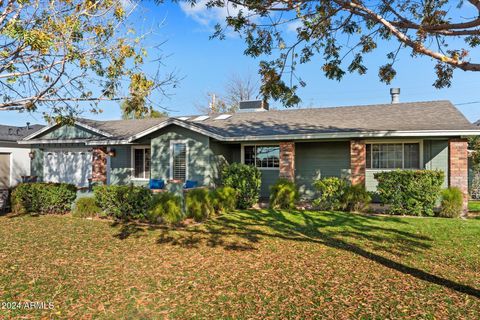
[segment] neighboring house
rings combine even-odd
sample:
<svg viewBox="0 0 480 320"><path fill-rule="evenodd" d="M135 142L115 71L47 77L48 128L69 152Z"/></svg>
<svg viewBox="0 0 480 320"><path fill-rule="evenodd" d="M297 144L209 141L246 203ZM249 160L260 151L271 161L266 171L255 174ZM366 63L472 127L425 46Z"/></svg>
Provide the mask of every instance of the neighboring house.
<svg viewBox="0 0 480 320"><path fill-rule="evenodd" d="M18 145L17 141L44 127L40 125L31 125L27 122L27 126L23 127L0 125L0 189L6 189L14 186L18 183L22 181L22 176L30 176L30 159L29 154L31 150L29 145Z"/></svg>
<svg viewBox="0 0 480 320"><path fill-rule="evenodd" d="M349 178L354 184L365 184L368 190L375 190L376 184L373 174L378 171L397 169L442 169L446 175L444 186L458 186L467 193L467 147L466 136L480 135L480 129L472 124L448 101L419 102L330 108L269 110L260 102L242 102L240 113L230 114L135 120L103 121L78 119L74 126L48 126L19 142L32 147L35 152L32 162L32 173L44 181L66 181L85 187L92 180L112 184L128 184L147 185L150 178L166 180L168 189L181 188L181 183L187 179L198 181L199 185L213 186L218 179L220 165L225 162L239 162L257 166L262 174L261 196L268 196L269 188L280 176L296 181L304 198L314 196L313 180L323 177L334 176Z"/></svg>

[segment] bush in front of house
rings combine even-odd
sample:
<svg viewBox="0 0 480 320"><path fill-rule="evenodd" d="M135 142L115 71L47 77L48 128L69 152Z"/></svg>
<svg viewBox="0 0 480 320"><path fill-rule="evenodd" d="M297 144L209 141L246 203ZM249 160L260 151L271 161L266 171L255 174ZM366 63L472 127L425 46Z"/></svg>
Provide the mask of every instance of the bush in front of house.
<svg viewBox="0 0 480 320"><path fill-rule="evenodd" d="M49 213L58 214L63 214L69 212L76 197L77 188L72 184L60 183L21 183L14 188L11 197L12 211L21 214L30 213L45 214Z"/></svg>
<svg viewBox="0 0 480 320"><path fill-rule="evenodd" d="M94 217L98 216L101 212L101 209L97 206L96 201L94 197L83 197L76 200L72 213L73 216L81 218Z"/></svg>
<svg viewBox="0 0 480 320"><path fill-rule="evenodd" d="M214 209L211 191L205 188L198 188L189 190L185 194L185 209L187 218L192 218L196 221L201 221L205 220L214 214L215 210Z"/></svg>
<svg viewBox="0 0 480 320"><path fill-rule="evenodd" d="M372 201L372 198L370 194L363 185L352 185L348 184L345 188L342 196L341 203L344 210L355 212L363 212L367 210L369 206Z"/></svg>
<svg viewBox="0 0 480 320"><path fill-rule="evenodd" d="M439 213L439 217L444 217L453 218L458 217L462 214L463 210L463 193L459 188L455 187L450 187L441 191L441 209Z"/></svg>
<svg viewBox="0 0 480 320"><path fill-rule="evenodd" d="M321 210L340 210L344 208L342 201L345 191L349 183L344 179L336 177L328 177L313 181L313 185L320 195L313 202L314 206Z"/></svg>
<svg viewBox="0 0 480 320"><path fill-rule="evenodd" d="M151 205L150 203L150 208L147 213L147 219L152 223L160 223L175 224L179 222L184 218L183 209L183 202L182 197L173 193L169 192L162 192L157 194L153 195Z"/></svg>
<svg viewBox="0 0 480 320"><path fill-rule="evenodd" d="M128 220L135 219L145 219L147 211L149 210L152 200L152 194L150 190L144 187L129 185L127 186L111 185L94 186L94 194L97 206L101 208L105 215L110 216L116 219Z"/></svg>
<svg viewBox="0 0 480 320"><path fill-rule="evenodd" d="M283 178L277 180L277 182L270 187L270 208L277 209L294 209L297 201L299 197L298 189L294 182Z"/></svg>
<svg viewBox="0 0 480 320"><path fill-rule="evenodd" d="M377 192L382 203L390 205L389 212L393 214L400 214L420 216L424 215L433 217L435 205L439 198L444 179L444 175L443 171L433 170L394 170L375 173L374 178L378 181Z"/></svg>
<svg viewBox="0 0 480 320"><path fill-rule="evenodd" d="M237 203L236 207L240 209L246 209L251 207L257 203L260 195L261 177L260 171L254 166L237 163L231 164L223 167L221 176L223 186L227 186L236 189L238 193Z"/></svg>
<svg viewBox="0 0 480 320"><path fill-rule="evenodd" d="M215 213L224 214L232 211L236 208L237 200L238 195L236 190L234 188L225 186L226 187L220 187L212 190L210 195Z"/></svg>

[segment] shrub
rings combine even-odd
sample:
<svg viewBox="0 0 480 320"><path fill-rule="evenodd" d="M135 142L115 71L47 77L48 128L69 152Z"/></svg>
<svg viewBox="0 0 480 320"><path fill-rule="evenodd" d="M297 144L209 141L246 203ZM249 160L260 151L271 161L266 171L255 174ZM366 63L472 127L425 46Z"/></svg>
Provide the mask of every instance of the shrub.
<svg viewBox="0 0 480 320"><path fill-rule="evenodd" d="M82 218L99 216L98 215L100 214L101 210L97 205L94 197L83 197L76 200L72 214L73 216Z"/></svg>
<svg viewBox="0 0 480 320"><path fill-rule="evenodd" d="M71 184L61 183L22 183L13 189L11 198L12 210L16 213L24 214L25 213L36 213L40 214L51 213L63 214L71 210L71 206L75 199L77 190L75 186Z"/></svg>
<svg viewBox="0 0 480 320"><path fill-rule="evenodd" d="M431 170L397 170L393 171L387 171L375 173L374 176L378 182L377 191L382 203L390 205L389 213L398 214L403 214L420 216L423 215L432 216L434 213L433 209L439 197L445 174L441 171Z"/></svg>
<svg viewBox="0 0 480 320"><path fill-rule="evenodd" d="M450 187L441 191L441 209L438 216L452 218L458 217L462 214L463 210L463 193L459 188L455 187Z"/></svg>
<svg viewBox="0 0 480 320"><path fill-rule="evenodd" d="M315 206L322 210L337 210L342 209L342 198L344 194L345 190L347 186L347 181L343 179L336 177L329 177L314 181L313 185L319 193L319 197L313 201L314 206Z"/></svg>
<svg viewBox="0 0 480 320"><path fill-rule="evenodd" d="M260 192L261 180L261 174L257 167L238 163L234 163L230 165L224 166L222 170L222 184L225 186L232 187L238 191L237 208L246 209L251 207L258 202Z"/></svg>
<svg viewBox="0 0 480 320"><path fill-rule="evenodd" d="M150 207L152 196L151 191L145 188L131 185L128 186L106 185L94 187L94 195L97 204L107 216L111 216L117 219L129 220L130 219L142 219L146 218L146 213Z"/></svg>
<svg viewBox="0 0 480 320"><path fill-rule="evenodd" d="M170 192L162 192L153 196L150 208L147 213L147 217L150 222L155 223L164 222L170 224L175 224L181 221L183 217L182 204L182 197Z"/></svg>
<svg viewBox="0 0 480 320"><path fill-rule="evenodd" d="M187 191L185 197L185 208L187 217L192 218L196 221L202 221L213 215L214 211L213 203L210 191L205 188L198 188Z"/></svg>
<svg viewBox="0 0 480 320"><path fill-rule="evenodd" d="M216 213L223 214L227 213L234 210L237 202L237 192L234 188L230 187L220 187L210 192L213 206Z"/></svg>
<svg viewBox="0 0 480 320"><path fill-rule="evenodd" d="M294 182L290 181L286 179L279 179L275 184L270 187L270 207L274 209L295 209L295 203L298 199L299 196L298 189Z"/></svg>
<svg viewBox="0 0 480 320"><path fill-rule="evenodd" d="M365 211L368 207L372 200L370 193L366 191L366 188L362 185L348 185L345 189L341 201L343 209L350 211L357 212L361 212Z"/></svg>

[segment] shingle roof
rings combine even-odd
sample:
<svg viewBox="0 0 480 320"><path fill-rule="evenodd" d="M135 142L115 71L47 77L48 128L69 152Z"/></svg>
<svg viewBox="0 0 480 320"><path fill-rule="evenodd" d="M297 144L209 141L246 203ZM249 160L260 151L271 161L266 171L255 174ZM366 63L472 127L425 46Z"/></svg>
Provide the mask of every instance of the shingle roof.
<svg viewBox="0 0 480 320"><path fill-rule="evenodd" d="M225 120L216 120L212 117L201 122L193 122L198 126L217 134L228 137L232 137L249 135L254 136L342 132L396 131L449 130L478 130L478 127L471 124L455 106L450 101L433 101L429 102L421 102L390 104L323 108L273 110L261 112L240 112Z"/></svg>
<svg viewBox="0 0 480 320"><path fill-rule="evenodd" d="M478 126L472 125L450 101L429 101L427 102L417 102L355 106L299 109L287 109L256 112L239 112L226 119L216 120L217 115L213 115L202 121L192 121L197 116L189 116L187 120L179 120L180 117L131 120L100 121L87 119L77 119L82 123L101 131L111 134L111 138L103 138L107 140L111 139L126 140L162 123L174 121L184 123L192 128L197 128L209 133L229 139L241 138L246 136L259 137L282 135L344 133L424 131L432 130L437 131L448 131L479 130Z"/></svg>
<svg viewBox="0 0 480 320"><path fill-rule="evenodd" d="M36 124L34 125L30 125L28 131L26 127L22 127L5 125L0 125L0 141L17 141L22 139L28 135L29 135L39 130L45 126Z"/></svg>
<svg viewBox="0 0 480 320"><path fill-rule="evenodd" d="M78 119L78 121L89 126L97 129L101 131L107 132L113 135L115 139L125 139L133 135L148 129L168 119L166 116L161 118L142 119L132 120L120 120L100 121L88 119Z"/></svg>

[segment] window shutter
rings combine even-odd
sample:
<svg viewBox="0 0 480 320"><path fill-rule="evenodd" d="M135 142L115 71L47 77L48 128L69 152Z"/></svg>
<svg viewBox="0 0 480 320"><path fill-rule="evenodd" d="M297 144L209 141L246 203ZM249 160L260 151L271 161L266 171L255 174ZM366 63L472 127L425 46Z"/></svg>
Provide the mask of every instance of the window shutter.
<svg viewBox="0 0 480 320"><path fill-rule="evenodd" d="M186 151L187 147L185 143L174 143L173 146L173 179L176 180L186 180L186 164L187 166Z"/></svg>

